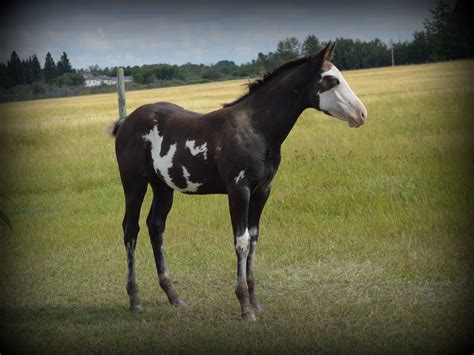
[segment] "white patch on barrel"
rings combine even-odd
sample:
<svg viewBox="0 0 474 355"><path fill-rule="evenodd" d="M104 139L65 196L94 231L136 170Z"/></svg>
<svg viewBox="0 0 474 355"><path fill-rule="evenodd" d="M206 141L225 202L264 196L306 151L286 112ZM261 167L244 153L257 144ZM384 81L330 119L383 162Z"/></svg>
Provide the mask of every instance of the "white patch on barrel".
<svg viewBox="0 0 474 355"><path fill-rule="evenodd" d="M206 159L207 161L207 150L208 152L207 146L207 142L199 146L195 146L195 140L187 140L185 143L186 148L188 148L193 156L195 156L202 153L205 161Z"/></svg>
<svg viewBox="0 0 474 355"><path fill-rule="evenodd" d="M235 183L238 184L240 180L242 180L245 176L245 169L243 170L241 170L238 175L234 178Z"/></svg>
<svg viewBox="0 0 474 355"><path fill-rule="evenodd" d="M237 251L239 254L244 253L248 253L249 249L250 236L247 227L243 235L241 235L236 238L236 245L235 247Z"/></svg>
<svg viewBox="0 0 474 355"><path fill-rule="evenodd" d="M184 189L180 188L174 184L170 175L169 176L169 171L173 166L173 158L176 152L177 143L170 145L167 153L162 156L161 152L162 148L163 136L161 136L157 126L155 125L149 133L143 136L143 138L151 143L151 155L155 171L159 171L165 182L169 187L182 192L196 192L198 187L203 184L190 181L190 174L186 168L182 165L183 177L185 178L187 185Z"/></svg>
<svg viewBox="0 0 474 355"><path fill-rule="evenodd" d="M187 185L186 189L182 190L183 191L192 192L196 192L198 188L198 187L202 185L202 183L197 183L193 182L188 178L190 178L190 174L187 169L183 166L182 165L183 177L185 178Z"/></svg>
<svg viewBox="0 0 474 355"><path fill-rule="evenodd" d="M166 184L174 189L180 189L173 183L169 174L169 170L173 165L173 158L175 154L176 150L176 143L171 145L170 146L167 153L165 155L161 156L163 138L160 134L156 125L155 125L151 131L147 134L142 137L151 143L151 154L153 162L154 170L159 171Z"/></svg>

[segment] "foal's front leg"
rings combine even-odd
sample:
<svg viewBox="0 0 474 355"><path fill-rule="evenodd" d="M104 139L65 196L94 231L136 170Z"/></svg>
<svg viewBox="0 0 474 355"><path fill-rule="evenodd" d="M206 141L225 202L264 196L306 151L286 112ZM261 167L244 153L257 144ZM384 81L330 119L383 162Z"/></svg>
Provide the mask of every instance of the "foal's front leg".
<svg viewBox="0 0 474 355"><path fill-rule="evenodd" d="M255 312L251 305L249 297L249 292L247 282L247 258L249 254L250 246L250 237L248 229L248 214L250 194L248 187L240 187L229 193L229 204L234 236L234 245L237 257L237 284L235 292L240 303L242 320L256 320Z"/></svg>
<svg viewBox="0 0 474 355"><path fill-rule="evenodd" d="M258 240L259 230L259 223L262 212L270 194L271 189L270 184L264 188L253 193L250 198L248 223L250 238L250 248L247 260L247 281L251 305L257 310L261 308L261 304L257 299L255 290L254 267L255 252Z"/></svg>

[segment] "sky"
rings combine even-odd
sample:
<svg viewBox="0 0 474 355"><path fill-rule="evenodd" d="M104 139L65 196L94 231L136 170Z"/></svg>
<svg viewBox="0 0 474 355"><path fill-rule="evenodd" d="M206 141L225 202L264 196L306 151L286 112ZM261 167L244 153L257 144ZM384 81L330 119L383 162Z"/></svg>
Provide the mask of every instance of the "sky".
<svg viewBox="0 0 474 355"><path fill-rule="evenodd" d="M256 58L258 52L268 53L275 50L278 41L288 37L297 37L302 43L308 34L315 34L321 41L333 40L339 37L367 40L379 38L385 42L410 40L414 31L423 29L423 20L430 17L430 9L435 6L437 0L386 0L342 1L338 0L250 1L209 0L205 1L141 1L62 1L56 0L44 1L18 0L2 6L0 22L0 62L6 63L14 49L22 60L36 53L42 65L47 51L57 60L65 50L74 68L87 68L93 65L104 67L165 63L172 64L197 63L212 64L225 59L241 64Z"/></svg>

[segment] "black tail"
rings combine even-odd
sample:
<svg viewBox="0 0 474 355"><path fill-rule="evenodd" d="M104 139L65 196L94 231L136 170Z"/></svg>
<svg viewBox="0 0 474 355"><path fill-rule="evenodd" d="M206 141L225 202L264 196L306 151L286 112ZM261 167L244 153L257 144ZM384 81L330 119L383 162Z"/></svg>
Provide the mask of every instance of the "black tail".
<svg viewBox="0 0 474 355"><path fill-rule="evenodd" d="M124 119L120 119L110 125L108 128L108 133L110 137L115 138L120 127Z"/></svg>

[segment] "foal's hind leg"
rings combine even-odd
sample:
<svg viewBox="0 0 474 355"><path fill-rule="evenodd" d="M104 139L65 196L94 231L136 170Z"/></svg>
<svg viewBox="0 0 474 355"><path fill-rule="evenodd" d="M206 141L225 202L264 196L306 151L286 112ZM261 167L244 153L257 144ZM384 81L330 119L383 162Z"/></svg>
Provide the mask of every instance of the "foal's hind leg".
<svg viewBox="0 0 474 355"><path fill-rule="evenodd" d="M174 288L171 281L165 259L163 244L163 237L167 216L172 206L173 200L173 190L159 181L155 181L151 183L153 190L153 202L147 220L147 224L156 264L159 279L159 283L161 287L166 294L170 303L174 305L180 305L184 303L179 297Z"/></svg>
<svg viewBox="0 0 474 355"><path fill-rule="evenodd" d="M137 312L141 310L141 303L138 297L138 288L135 270L135 259L134 255L139 229L139 220L140 210L147 187L147 182L142 178L136 178L134 179L128 179L123 181L125 196L126 207L125 216L123 221L124 239L124 243L126 248L128 264L128 277L126 289L130 299L130 311Z"/></svg>

